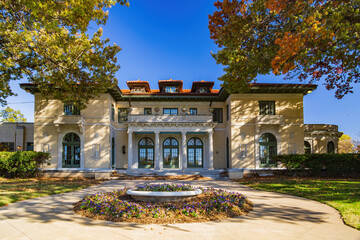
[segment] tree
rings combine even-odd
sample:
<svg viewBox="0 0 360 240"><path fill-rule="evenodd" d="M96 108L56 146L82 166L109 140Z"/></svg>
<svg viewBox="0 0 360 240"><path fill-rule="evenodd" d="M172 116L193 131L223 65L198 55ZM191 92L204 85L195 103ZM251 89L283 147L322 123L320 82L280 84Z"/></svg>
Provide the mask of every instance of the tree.
<svg viewBox="0 0 360 240"><path fill-rule="evenodd" d="M344 134L339 138L338 147L338 152L341 153L353 153L355 150L353 142L350 136L345 134Z"/></svg>
<svg viewBox="0 0 360 240"><path fill-rule="evenodd" d="M218 8L209 18L209 24L210 36L221 49L213 55L218 64L224 65L225 74L219 78L230 91L244 90L259 74L285 74L287 79L296 77L301 81L313 82L324 79L327 90L336 88L335 96L340 99L346 94L352 92L352 84L360 82L360 40L360 0L229 0L217 1L213 4Z"/></svg>
<svg viewBox="0 0 360 240"><path fill-rule="evenodd" d="M8 107L5 109L1 110L0 114L1 122L25 122L27 121L23 114L18 110L15 110L9 107Z"/></svg>
<svg viewBox="0 0 360 240"><path fill-rule="evenodd" d="M85 102L109 88L117 85L115 74L119 67L116 62L116 55L121 49L116 44L109 46L109 39L102 40L102 28L97 29L92 35L88 32L90 23L105 24L109 15L106 9L118 3L129 6L128 0L88 0L84 1L74 0L1 0L0 8L0 103L5 104L6 97L14 95L9 86L10 81L25 78L30 82L37 84L39 90L44 97L74 102L83 108Z"/></svg>

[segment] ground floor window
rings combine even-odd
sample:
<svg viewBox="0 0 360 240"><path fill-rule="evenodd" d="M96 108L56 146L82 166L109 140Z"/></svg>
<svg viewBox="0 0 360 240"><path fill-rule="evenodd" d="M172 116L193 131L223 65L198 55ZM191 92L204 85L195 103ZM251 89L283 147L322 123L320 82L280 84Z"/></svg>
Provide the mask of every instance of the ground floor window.
<svg viewBox="0 0 360 240"><path fill-rule="evenodd" d="M163 167L166 168L179 168L179 145L178 141L174 138L170 137L170 138L165 139L163 143Z"/></svg>
<svg viewBox="0 0 360 240"><path fill-rule="evenodd" d="M203 145L202 141L198 138L194 137L189 140L187 144L187 162L188 168L199 168L203 167Z"/></svg>
<svg viewBox="0 0 360 240"><path fill-rule="evenodd" d="M81 150L80 145L80 138L77 134L73 133L67 133L63 139L63 167L66 168L80 168L80 154Z"/></svg>
<svg viewBox="0 0 360 240"><path fill-rule="evenodd" d="M310 154L311 152L311 145L308 141L304 141L304 153L306 154Z"/></svg>
<svg viewBox="0 0 360 240"><path fill-rule="evenodd" d="M139 153L138 154L139 158L138 159L139 168L153 168L154 166L154 144L153 140L148 137L145 137L140 140L138 144Z"/></svg>
<svg viewBox="0 0 360 240"><path fill-rule="evenodd" d="M263 167L272 167L276 166L276 162L274 161L272 157L277 154L277 142L275 136L269 133L266 133L261 136L259 141L260 159L260 166Z"/></svg>
<svg viewBox="0 0 360 240"><path fill-rule="evenodd" d="M332 154L336 153L335 152L335 146L333 142L331 141L327 143L327 153Z"/></svg>

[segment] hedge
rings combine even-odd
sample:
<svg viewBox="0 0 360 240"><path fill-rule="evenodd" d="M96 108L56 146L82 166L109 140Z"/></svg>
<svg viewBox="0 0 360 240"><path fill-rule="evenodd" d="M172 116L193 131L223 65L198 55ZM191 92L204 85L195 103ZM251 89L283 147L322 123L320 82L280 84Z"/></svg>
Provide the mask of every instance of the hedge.
<svg viewBox="0 0 360 240"><path fill-rule="evenodd" d="M317 176L319 175L334 176L338 177L351 176L360 176L360 154L297 154L299 155L293 154L289 155L282 155L274 156L274 160L279 162L290 171L309 171L311 175Z"/></svg>
<svg viewBox="0 0 360 240"><path fill-rule="evenodd" d="M48 164L48 161L50 157L49 153L38 152L32 151L18 151L14 152L0 152L0 176L12 178L15 177L32 177L37 176L41 171L40 167L44 164Z"/></svg>

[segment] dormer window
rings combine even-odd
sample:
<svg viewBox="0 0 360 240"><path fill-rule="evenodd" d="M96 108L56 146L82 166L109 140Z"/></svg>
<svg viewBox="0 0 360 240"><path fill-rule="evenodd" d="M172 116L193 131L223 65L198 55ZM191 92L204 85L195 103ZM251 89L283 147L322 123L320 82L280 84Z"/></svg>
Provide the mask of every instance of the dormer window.
<svg viewBox="0 0 360 240"><path fill-rule="evenodd" d="M132 92L137 93L142 93L146 92L144 87L134 87L132 90Z"/></svg>
<svg viewBox="0 0 360 240"><path fill-rule="evenodd" d="M165 92L168 93L178 93L178 88L174 86L170 86L172 87L165 87Z"/></svg>
<svg viewBox="0 0 360 240"><path fill-rule="evenodd" d="M199 87L198 90L199 93L208 93L208 88L206 87Z"/></svg>

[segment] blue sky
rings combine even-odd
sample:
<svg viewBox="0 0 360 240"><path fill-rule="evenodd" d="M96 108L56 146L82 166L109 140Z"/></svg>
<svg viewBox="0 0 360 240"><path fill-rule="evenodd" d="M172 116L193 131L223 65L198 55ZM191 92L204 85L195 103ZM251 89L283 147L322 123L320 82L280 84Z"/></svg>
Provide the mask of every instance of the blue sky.
<svg viewBox="0 0 360 240"><path fill-rule="evenodd" d="M126 81L139 79L149 81L151 88L158 88L157 81L161 79L179 79L184 81L184 88L191 88L192 82L202 80L215 81L215 88L220 88L221 82L216 79L223 74L222 66L216 64L210 53L217 51L217 47L209 37L208 22L208 15L216 11L212 0L184 0L180 1L166 0L132 0L129 8L118 5L109 10L109 19L106 25L102 26L104 30L104 37L110 38L110 42L117 44L123 48L118 55L118 61L121 67L117 74L119 88L127 88ZM357 85L353 94L349 94L341 100L334 98L334 91L327 91L322 83L318 83L318 89L312 93L304 97L304 123L320 123L335 124L339 126L339 130L355 138L360 138L360 128L358 121L360 114L356 106L360 99L360 89ZM21 111L29 121L33 121L34 108L32 95L25 92L18 87L20 81L11 83L12 88L19 96L8 98L8 106ZM257 78L258 82L295 83L298 81L285 81L282 76L265 75Z"/></svg>

